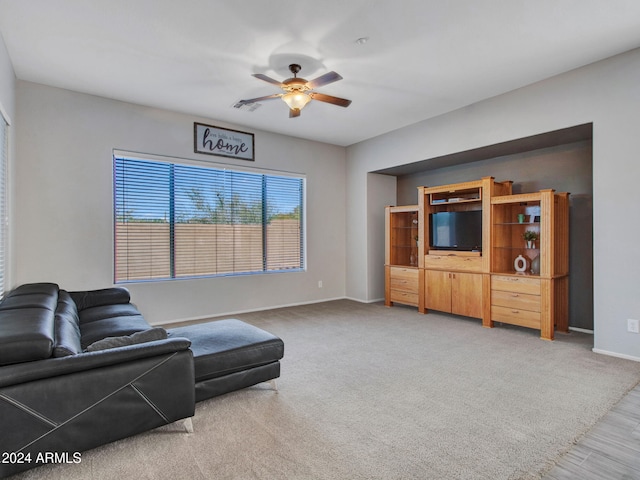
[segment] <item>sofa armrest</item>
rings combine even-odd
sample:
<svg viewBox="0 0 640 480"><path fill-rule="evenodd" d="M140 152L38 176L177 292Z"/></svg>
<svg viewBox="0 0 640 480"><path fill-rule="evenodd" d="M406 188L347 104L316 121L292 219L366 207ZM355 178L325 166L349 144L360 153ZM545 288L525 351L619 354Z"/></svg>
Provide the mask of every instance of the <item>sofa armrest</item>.
<svg viewBox="0 0 640 480"><path fill-rule="evenodd" d="M0 367L0 388L12 385L23 383L105 367L138 360L144 358L168 354L189 349L190 343L189 339L176 337L167 339L92 352L87 352L70 356L16 364Z"/></svg>
<svg viewBox="0 0 640 480"><path fill-rule="evenodd" d="M130 294L127 288L121 287L112 287L98 290L78 291L69 292L73 300L76 304L78 311L98 306L117 304L125 304L130 302Z"/></svg>
<svg viewBox="0 0 640 480"><path fill-rule="evenodd" d="M193 415L195 408L193 357L187 339L172 339L71 356L2 367L0 371L4 385L0 387L0 415L3 433L0 437L0 452L20 452L34 459L46 451L70 455L149 430ZM37 466L37 462L28 463L0 464L0 478ZM43 368L43 375L37 372Z"/></svg>

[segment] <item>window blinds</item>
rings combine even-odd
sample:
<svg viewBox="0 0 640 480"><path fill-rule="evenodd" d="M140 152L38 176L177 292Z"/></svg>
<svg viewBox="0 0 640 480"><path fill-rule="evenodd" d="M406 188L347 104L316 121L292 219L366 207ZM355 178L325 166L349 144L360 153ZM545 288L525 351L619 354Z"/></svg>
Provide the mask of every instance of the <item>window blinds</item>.
<svg viewBox="0 0 640 480"><path fill-rule="evenodd" d="M245 274L269 271L298 270L304 268L302 218L304 195L304 178L281 176L120 157L114 157L115 227L115 282Z"/></svg>

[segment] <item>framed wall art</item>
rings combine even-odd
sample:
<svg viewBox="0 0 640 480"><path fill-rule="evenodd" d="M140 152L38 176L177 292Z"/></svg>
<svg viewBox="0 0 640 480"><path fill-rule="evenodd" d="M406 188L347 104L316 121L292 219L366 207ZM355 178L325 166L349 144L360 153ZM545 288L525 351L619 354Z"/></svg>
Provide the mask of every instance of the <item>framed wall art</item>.
<svg viewBox="0 0 640 480"><path fill-rule="evenodd" d="M204 154L233 158L251 161L255 161L254 152L254 134L203 124L194 122L194 152Z"/></svg>

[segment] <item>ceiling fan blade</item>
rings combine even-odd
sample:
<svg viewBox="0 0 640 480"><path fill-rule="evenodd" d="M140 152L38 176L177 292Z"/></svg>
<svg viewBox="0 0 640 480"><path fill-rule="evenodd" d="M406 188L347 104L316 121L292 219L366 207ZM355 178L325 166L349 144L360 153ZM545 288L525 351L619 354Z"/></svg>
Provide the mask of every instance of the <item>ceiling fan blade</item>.
<svg viewBox="0 0 640 480"><path fill-rule="evenodd" d="M341 98L320 93L312 92L308 94L312 99L332 104L343 107L347 107L351 104L351 100Z"/></svg>
<svg viewBox="0 0 640 480"><path fill-rule="evenodd" d="M253 74L253 76L264 81L278 86L282 88L282 84L281 82L274 79L263 74Z"/></svg>
<svg viewBox="0 0 640 480"><path fill-rule="evenodd" d="M289 112L289 118L293 118L301 116L300 115L300 109L290 109Z"/></svg>
<svg viewBox="0 0 640 480"><path fill-rule="evenodd" d="M273 94L267 96L259 97L246 100L241 100L237 102L237 104L242 105L246 104L255 103L259 101L282 97L281 96L284 94Z"/></svg>
<svg viewBox="0 0 640 480"><path fill-rule="evenodd" d="M319 87L335 82L342 79L340 75L333 71L331 71L314 79L310 81L306 84L308 88L312 90Z"/></svg>

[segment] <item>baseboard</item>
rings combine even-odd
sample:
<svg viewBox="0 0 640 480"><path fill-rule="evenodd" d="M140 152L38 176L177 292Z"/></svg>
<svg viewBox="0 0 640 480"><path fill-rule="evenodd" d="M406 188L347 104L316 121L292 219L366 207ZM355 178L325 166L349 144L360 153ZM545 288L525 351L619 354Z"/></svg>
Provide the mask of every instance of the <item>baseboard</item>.
<svg viewBox="0 0 640 480"><path fill-rule="evenodd" d="M633 361L640 362L640 357L637 357L629 355L612 352L595 348L591 349L595 353L601 354L614 357L619 358L625 359Z"/></svg>
<svg viewBox="0 0 640 480"><path fill-rule="evenodd" d="M305 302L275 305L268 307L233 311L186 318L151 325L156 326L171 327L187 323L191 323L223 317L228 318L237 315L277 309L298 306L309 305L333 301L348 299L347 297L337 297L333 298L329 298Z"/></svg>
<svg viewBox="0 0 640 480"><path fill-rule="evenodd" d="M385 300L384 297L376 299L368 300L364 300L356 298L350 297L343 297L343 299L354 301L360 303L366 304L377 303Z"/></svg>
<svg viewBox="0 0 640 480"><path fill-rule="evenodd" d="M572 331L593 335L594 333L594 331L592 330L575 327L569 327L569 330Z"/></svg>

